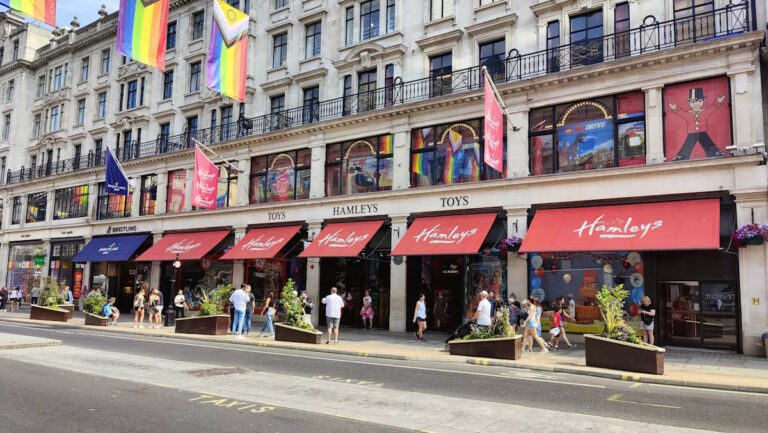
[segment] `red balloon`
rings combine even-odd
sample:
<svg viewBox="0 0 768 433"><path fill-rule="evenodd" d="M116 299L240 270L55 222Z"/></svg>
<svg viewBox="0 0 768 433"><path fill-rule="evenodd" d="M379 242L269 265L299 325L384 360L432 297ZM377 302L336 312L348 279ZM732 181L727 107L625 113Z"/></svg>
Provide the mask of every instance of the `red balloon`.
<svg viewBox="0 0 768 433"><path fill-rule="evenodd" d="M553 264L551 267L551 271L554 272L556 272L558 270L557 266Z"/></svg>
<svg viewBox="0 0 768 433"><path fill-rule="evenodd" d="M629 268L630 266L629 260L625 259L622 262L622 266L625 270Z"/></svg>
<svg viewBox="0 0 768 433"><path fill-rule="evenodd" d="M639 262L635 265L634 269L636 273L644 274L644 266L642 261L640 262Z"/></svg>
<svg viewBox="0 0 768 433"><path fill-rule="evenodd" d="M631 304L630 308L629 309L629 315L633 317L638 315L639 313L639 305L637 304Z"/></svg>
<svg viewBox="0 0 768 433"><path fill-rule="evenodd" d="M538 278L542 278L544 274L544 272L543 268L537 268L534 272L534 273Z"/></svg>

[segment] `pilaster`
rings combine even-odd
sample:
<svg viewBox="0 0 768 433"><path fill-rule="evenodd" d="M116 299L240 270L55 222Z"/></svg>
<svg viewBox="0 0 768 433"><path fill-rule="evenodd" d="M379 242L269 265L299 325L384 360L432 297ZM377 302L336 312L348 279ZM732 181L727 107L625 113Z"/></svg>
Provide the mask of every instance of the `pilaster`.
<svg viewBox="0 0 768 433"><path fill-rule="evenodd" d="M645 94L645 135L646 157L646 164L659 164L664 162L664 145L663 118L662 85L642 88Z"/></svg>
<svg viewBox="0 0 768 433"><path fill-rule="evenodd" d="M409 189L410 185L410 126L407 122L404 124L398 124L398 128L394 131L393 143L394 145L393 154L393 190Z"/></svg>
<svg viewBox="0 0 768 433"><path fill-rule="evenodd" d="M528 284L527 275L527 255L514 252L507 252L507 278L508 296L514 292L518 300L526 297ZM527 232L528 207L518 206L505 208L507 216L507 237L515 236L523 238Z"/></svg>
<svg viewBox="0 0 768 433"><path fill-rule="evenodd" d="M307 257L306 276L306 290L308 295L314 302L316 307L312 312L312 322L316 329L319 325L319 308L324 308L320 301L320 258ZM322 221L307 221L307 228L308 240L312 241L320 233L322 226Z"/></svg>
<svg viewBox="0 0 768 433"><path fill-rule="evenodd" d="M392 256L390 268L390 303L389 330L393 332L405 332L407 323L407 257L400 256L396 259ZM391 221L391 249L393 250L399 242L405 235L407 228L408 215L395 215L390 217Z"/></svg>
<svg viewBox="0 0 768 433"><path fill-rule="evenodd" d="M311 150L311 170L310 193L310 198L320 198L325 196L325 173L326 149L322 134L314 135L313 134L310 146Z"/></svg>

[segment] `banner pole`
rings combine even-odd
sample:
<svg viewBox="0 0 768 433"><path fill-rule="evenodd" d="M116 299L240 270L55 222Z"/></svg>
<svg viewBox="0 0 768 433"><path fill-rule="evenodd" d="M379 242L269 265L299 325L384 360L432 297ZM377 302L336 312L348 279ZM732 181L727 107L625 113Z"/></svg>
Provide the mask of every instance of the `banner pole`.
<svg viewBox="0 0 768 433"><path fill-rule="evenodd" d="M193 142L205 150L209 151L210 152L221 160L225 163L231 168L235 169L238 172L240 172L240 169L221 156L211 149L203 144L199 141L197 139L193 138Z"/></svg>

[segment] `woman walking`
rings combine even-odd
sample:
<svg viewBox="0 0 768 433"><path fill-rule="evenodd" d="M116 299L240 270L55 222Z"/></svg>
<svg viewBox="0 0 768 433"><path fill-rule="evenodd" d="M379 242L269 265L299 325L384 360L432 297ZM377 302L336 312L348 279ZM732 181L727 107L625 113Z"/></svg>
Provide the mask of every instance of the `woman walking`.
<svg viewBox="0 0 768 433"><path fill-rule="evenodd" d="M149 327L154 329L156 321L158 321L157 317L160 315L160 298L157 293L157 289L152 287L150 294L148 302L149 316Z"/></svg>
<svg viewBox="0 0 768 433"><path fill-rule="evenodd" d="M360 313L363 321L363 328L365 329L372 330L373 328L372 324L374 315L374 311L372 305L372 299L370 295L370 291L369 289L365 291L365 295L363 299L363 306Z"/></svg>
<svg viewBox="0 0 768 433"><path fill-rule="evenodd" d="M524 329L523 344L523 350L525 351L532 352L533 339L537 342L542 349L543 354L544 353L548 352L545 342L538 335L539 319L537 313L537 308L534 303L530 303L528 311L528 315L523 325Z"/></svg>
<svg viewBox="0 0 768 433"><path fill-rule="evenodd" d="M273 319L277 309L277 300L273 294L269 293L264 301L264 303L261 314L263 317L266 312L266 319L261 329L259 337L264 337L264 332L268 327L270 336L274 336L274 332Z"/></svg>
<svg viewBox="0 0 768 433"><path fill-rule="evenodd" d="M17 304L18 298L18 293L17 288L12 288L10 292L9 299L10 308L10 312L14 312L15 308L18 312Z"/></svg>
<svg viewBox="0 0 768 433"><path fill-rule="evenodd" d="M137 321L139 328L144 328L143 323L145 311L145 289L141 288L135 296L133 305L134 309L134 328L137 328Z"/></svg>
<svg viewBox="0 0 768 433"><path fill-rule="evenodd" d="M448 304L442 290L438 290L438 296L435 302L433 309L433 314L435 317L435 326L436 330L440 330L443 324L445 324L445 320L448 309Z"/></svg>
<svg viewBox="0 0 768 433"><path fill-rule="evenodd" d="M5 312L6 310L5 306L6 306L8 294L7 290L5 286L3 286L0 290L0 311L1 311Z"/></svg>
<svg viewBox="0 0 768 433"><path fill-rule="evenodd" d="M426 323L427 315L426 311L425 294L421 293L415 307L414 314L413 323L416 323L418 326L418 330L415 334L416 338L421 341L425 341L423 334L427 327L427 321Z"/></svg>
<svg viewBox="0 0 768 433"><path fill-rule="evenodd" d="M652 306L650 298L647 296L642 297L641 312L640 310L641 318L641 328L643 332L643 341L648 344L654 345L654 323L656 312L655 308Z"/></svg>

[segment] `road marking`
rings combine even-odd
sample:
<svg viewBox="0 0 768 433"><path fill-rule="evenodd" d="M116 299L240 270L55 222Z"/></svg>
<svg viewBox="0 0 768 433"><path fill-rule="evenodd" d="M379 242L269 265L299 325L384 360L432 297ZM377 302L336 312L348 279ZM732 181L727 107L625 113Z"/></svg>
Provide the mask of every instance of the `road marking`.
<svg viewBox="0 0 768 433"><path fill-rule="evenodd" d="M480 365L487 366L488 364L488 360L486 359L476 359L478 358L474 359L474 364L476 365Z"/></svg>
<svg viewBox="0 0 768 433"><path fill-rule="evenodd" d="M622 374L621 379L623 381L629 381L638 382L640 381L640 377L636 375Z"/></svg>
<svg viewBox="0 0 768 433"><path fill-rule="evenodd" d="M312 377L312 379L322 380L335 382L342 383L352 384L366 386L379 387L383 387L384 385L383 383L379 383L362 380L345 378L339 377L334 377L323 375L317 375Z"/></svg>
<svg viewBox="0 0 768 433"><path fill-rule="evenodd" d="M630 388L637 388L641 386L643 384L639 382L637 382L630 385Z"/></svg>
<svg viewBox="0 0 768 433"><path fill-rule="evenodd" d="M240 411L246 410L251 413L258 414L273 411L276 407L260 404L253 404L248 401L241 401L211 394L199 394L199 396L188 400L191 402L195 402L202 405L212 404L217 407L232 409L236 409Z"/></svg>
<svg viewBox="0 0 768 433"><path fill-rule="evenodd" d="M634 402L632 401L620 400L621 394L614 394L607 398L607 401L630 404L640 405L653 407L673 409L681 409L681 407L675 406L664 405L648 403Z"/></svg>

